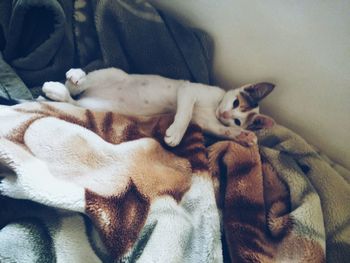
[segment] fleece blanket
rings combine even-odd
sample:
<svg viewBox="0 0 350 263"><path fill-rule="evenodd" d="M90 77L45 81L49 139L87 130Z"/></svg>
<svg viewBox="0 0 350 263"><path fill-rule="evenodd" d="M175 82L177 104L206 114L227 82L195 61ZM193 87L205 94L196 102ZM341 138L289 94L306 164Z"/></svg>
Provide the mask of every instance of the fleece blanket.
<svg viewBox="0 0 350 263"><path fill-rule="evenodd" d="M67 104L51 103L29 103L11 107L2 106L0 110L1 120L0 158L3 179L0 185L1 194L14 199L25 199L50 207L47 213L45 207L30 203L23 203L6 198L1 200L0 262L199 262L222 262L222 253L220 237L220 223L202 135L198 127L191 126L181 145L171 151L162 144L165 131L172 118L138 119L127 118L113 113L99 113L81 109Z"/></svg>
<svg viewBox="0 0 350 263"><path fill-rule="evenodd" d="M0 62L0 67L6 62L24 82L18 80L14 89L13 82L8 84L8 77L0 71L0 99L29 99L28 88L36 96L39 91L36 87L41 87L45 81L63 81L67 70L74 67L84 68L88 72L95 69L110 67L118 67L129 73L156 74L177 79L185 79L196 82L209 83L209 75L212 52L212 46L210 38L203 32L196 29L191 29L182 25L167 14L158 10L145 0L76 0L72 1L60 0L9 0L0 2L0 50L3 55L4 62Z"/></svg>
<svg viewBox="0 0 350 263"><path fill-rule="evenodd" d="M1 166L0 257L0 262L348 262L350 255L349 217L350 175L348 171L328 161L298 136L285 128L278 126L271 130L257 132L261 145L247 148L230 141L217 142L206 147L200 128L194 124L190 126L181 144L175 148L168 148L163 142L164 132L172 120L172 116L163 116L151 118L132 118L109 112L94 112L63 103L35 102L0 108L0 162Z"/></svg>

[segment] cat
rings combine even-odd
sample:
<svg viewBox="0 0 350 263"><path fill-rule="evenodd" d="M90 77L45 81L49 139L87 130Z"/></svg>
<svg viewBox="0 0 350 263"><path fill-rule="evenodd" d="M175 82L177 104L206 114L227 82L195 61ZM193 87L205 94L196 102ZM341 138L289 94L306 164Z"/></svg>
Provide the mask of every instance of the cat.
<svg viewBox="0 0 350 263"><path fill-rule="evenodd" d="M65 85L59 82L44 82L42 89L46 97L55 101L66 102L93 110L112 111L127 115L136 115L149 116L167 113L175 113L174 121L166 131L164 141L173 148L179 144L188 126L191 121L197 124L206 132L222 138L234 140L244 145L252 145L258 143L255 134L245 129L253 130L261 128L267 128L274 125L274 121L268 116L259 114L258 102L269 94L274 88L273 84L265 82L247 85L237 89L226 91L218 87L181 80L176 80L154 75L147 75L129 74L120 69L114 68L107 68L93 71L87 74L81 69L71 69L67 71ZM79 99L73 100L72 96L80 95Z"/></svg>

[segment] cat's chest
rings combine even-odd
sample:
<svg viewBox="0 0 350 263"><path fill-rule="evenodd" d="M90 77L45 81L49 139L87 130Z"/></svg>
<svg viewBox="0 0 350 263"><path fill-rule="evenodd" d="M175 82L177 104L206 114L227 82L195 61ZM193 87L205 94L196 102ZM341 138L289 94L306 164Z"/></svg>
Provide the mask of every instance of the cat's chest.
<svg viewBox="0 0 350 263"><path fill-rule="evenodd" d="M218 121L215 115L216 109L216 107L212 106L208 106L204 107L200 106L195 106L193 110L192 119L192 121L196 123L202 127L205 127L208 122L218 122Z"/></svg>

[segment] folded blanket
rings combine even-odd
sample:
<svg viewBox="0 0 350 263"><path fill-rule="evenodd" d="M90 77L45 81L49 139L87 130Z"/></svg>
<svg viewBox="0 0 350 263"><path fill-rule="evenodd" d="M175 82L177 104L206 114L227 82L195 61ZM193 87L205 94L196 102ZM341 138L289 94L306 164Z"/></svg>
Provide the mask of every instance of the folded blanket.
<svg viewBox="0 0 350 263"><path fill-rule="evenodd" d="M27 199L59 210L44 212L45 208L32 203L20 204L21 210L16 209L12 199L2 200L0 241L0 262L113 262L117 260L124 262L198 262L222 262L219 215L217 209L202 135L199 128L195 126L190 127L182 143L171 152L161 145L165 130L172 121L169 117L146 119L127 118L117 114L92 112L66 104L52 103L29 103L11 107L3 106L0 110L0 122L6 124L0 127L0 161L4 178L0 185L0 190L3 195L18 199ZM62 209L75 213L62 212Z"/></svg>
<svg viewBox="0 0 350 263"><path fill-rule="evenodd" d="M259 131L260 146L247 148L230 141L217 142L206 148L201 130L195 125L190 126L181 144L175 148L169 148L163 142L164 132L173 119L170 115L151 118L131 118L109 112L94 112L66 104L36 102L0 108L0 155L2 181L0 187L3 196L0 200L0 262L9 262L229 262L326 262L348 262L350 241L349 234L349 173L339 167L335 168L297 135L279 125L269 131ZM220 230L219 213L223 216Z"/></svg>
<svg viewBox="0 0 350 263"><path fill-rule="evenodd" d="M4 60L14 69L29 88L40 86L46 81L63 80L68 69L74 67L80 67L88 71L95 69L114 66L122 69L129 73L157 74L177 79L186 79L197 82L209 83L209 71L211 56L211 43L207 35L202 32L184 27L169 16L155 9L152 5L145 1L129 0L108 0L92 1L86 0L64 1L49 0L45 1L35 0L0 1L0 50L3 54ZM0 77L0 83L4 81Z"/></svg>
<svg viewBox="0 0 350 263"><path fill-rule="evenodd" d="M326 262L347 262L350 258L350 208L349 204L350 198L349 171L331 162L323 157L300 137L284 127L277 126L272 129L258 131L259 146L259 152L251 148L245 148L232 142L219 142L210 147L210 166L220 186L218 202L223 211L223 220L225 240L227 248L227 257L233 262Z"/></svg>
<svg viewBox="0 0 350 263"><path fill-rule="evenodd" d="M350 258L350 206L348 205L350 201L350 174L348 170L332 162L312 146L308 144L299 136L285 128L279 126L274 129L261 131L259 137L261 144L260 150L262 156L277 173L281 181L288 186L290 198L290 207L291 211L289 216L292 220L293 225L298 232L305 236L314 236L315 239L323 239L325 243L327 262L348 262ZM324 230L320 227L324 225Z"/></svg>

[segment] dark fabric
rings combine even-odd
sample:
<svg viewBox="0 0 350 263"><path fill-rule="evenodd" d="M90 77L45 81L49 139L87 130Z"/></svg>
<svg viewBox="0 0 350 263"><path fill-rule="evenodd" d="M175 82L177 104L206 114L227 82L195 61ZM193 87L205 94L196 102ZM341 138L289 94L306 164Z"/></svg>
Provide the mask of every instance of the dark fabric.
<svg viewBox="0 0 350 263"><path fill-rule="evenodd" d="M43 1L39 0L0 0L0 44L4 59L14 70L23 81L29 89L40 86L46 81L62 81L67 70L73 67L81 67L88 71L100 68L115 66L130 73L155 74L177 79L185 79L196 82L210 83L210 70L212 47L209 37L203 32L190 29L182 25L168 15L157 10L146 1L126 0L78 0L74 1L54 0ZM1 93L2 99L10 96ZM10 89L17 89L17 86L9 86Z"/></svg>
<svg viewBox="0 0 350 263"><path fill-rule="evenodd" d="M16 74L13 70L2 58L0 53L0 104L13 104L14 100L19 99L32 99L32 96L26 86L23 82Z"/></svg>
<svg viewBox="0 0 350 263"><path fill-rule="evenodd" d="M73 65L74 53L74 46L72 30L72 22L71 15L73 10L71 1L63 1L19 0L13 0L9 10L5 10L4 6L0 6L0 17L3 17L2 13L12 14L9 19L1 19L1 23L4 32L6 43L3 53L4 58L14 69L23 80L26 85L30 87L41 85L45 80L58 80L62 79L67 68ZM6 2L10 1L2 1L1 3Z"/></svg>

